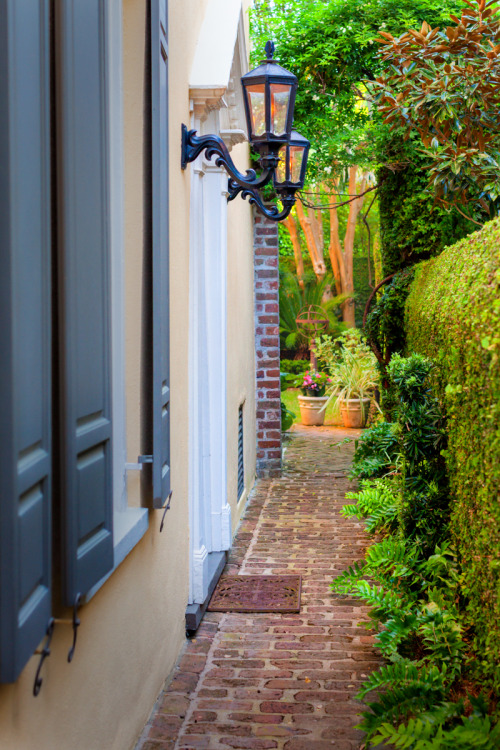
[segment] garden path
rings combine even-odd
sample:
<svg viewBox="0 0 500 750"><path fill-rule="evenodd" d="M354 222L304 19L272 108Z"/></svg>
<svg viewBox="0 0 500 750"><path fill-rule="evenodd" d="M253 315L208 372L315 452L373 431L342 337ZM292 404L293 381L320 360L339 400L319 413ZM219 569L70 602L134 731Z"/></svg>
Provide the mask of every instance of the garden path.
<svg viewBox="0 0 500 750"><path fill-rule="evenodd" d="M225 574L302 574L302 607L299 615L265 614L207 613L195 637L186 643L185 650L159 698L136 750L205 750L251 748L258 750L360 750L363 736L355 727L360 706L355 697L358 687L368 673L380 665L380 658L373 648L373 636L357 624L366 619L366 608L356 601L332 595L329 585L333 577L362 556L368 542L363 524L339 515L348 490L354 488L345 475L352 459L353 443L331 447L347 436L356 436L359 431L334 428L307 428L295 425L288 444L282 478L258 481L234 542Z"/></svg>

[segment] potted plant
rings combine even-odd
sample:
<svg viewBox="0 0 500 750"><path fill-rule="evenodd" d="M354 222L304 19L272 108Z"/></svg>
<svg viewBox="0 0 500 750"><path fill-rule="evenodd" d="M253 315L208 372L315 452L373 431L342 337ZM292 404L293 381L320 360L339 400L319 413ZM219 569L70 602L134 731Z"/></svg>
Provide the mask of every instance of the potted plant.
<svg viewBox="0 0 500 750"><path fill-rule="evenodd" d="M301 390L302 394L298 396L302 424L309 426L319 426L323 425L325 416L325 406L329 399L325 394L325 390L329 384L330 380L327 374L322 372L316 372L311 370L306 372L296 383Z"/></svg>
<svg viewBox="0 0 500 750"><path fill-rule="evenodd" d="M378 382L378 373L374 356L357 331L347 331L339 337L339 343L332 341L329 337L324 336L316 341L316 352L319 359L326 367L330 376L329 397L323 409L332 401L340 410L344 427L360 428L365 426L371 404L374 400L374 395Z"/></svg>

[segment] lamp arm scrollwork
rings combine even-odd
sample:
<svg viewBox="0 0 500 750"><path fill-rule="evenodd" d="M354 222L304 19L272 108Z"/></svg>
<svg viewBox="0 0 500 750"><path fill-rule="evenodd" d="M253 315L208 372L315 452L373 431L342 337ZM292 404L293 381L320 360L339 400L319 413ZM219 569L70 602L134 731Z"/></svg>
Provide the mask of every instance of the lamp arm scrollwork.
<svg viewBox="0 0 500 750"><path fill-rule="evenodd" d="M254 169L247 169L245 175L237 169L232 160L226 145L220 136L210 135L196 136L196 130L188 130L186 126L182 124L182 146L181 165L184 170L188 163L194 161L204 150L207 161L217 155L215 163L219 167L224 167L233 182L242 188L258 189L268 184L272 178L277 159L272 156L259 177Z"/></svg>
<svg viewBox="0 0 500 750"><path fill-rule="evenodd" d="M280 195L279 198L284 207L280 212L277 206L264 204L260 195L255 188L242 187L230 178L228 184L228 201L233 200L240 192L243 199L249 198L249 203L255 205L262 214L272 221L282 221L288 217L296 201L294 194L289 194Z"/></svg>

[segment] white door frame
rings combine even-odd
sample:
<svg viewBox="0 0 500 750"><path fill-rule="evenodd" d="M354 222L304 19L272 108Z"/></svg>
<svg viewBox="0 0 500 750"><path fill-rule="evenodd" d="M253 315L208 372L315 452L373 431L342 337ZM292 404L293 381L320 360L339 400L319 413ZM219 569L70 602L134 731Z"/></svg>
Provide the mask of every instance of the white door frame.
<svg viewBox="0 0 500 750"><path fill-rule="evenodd" d="M227 407L226 403L227 361L227 177L221 169L205 162L201 155L193 165L190 210L189 389L189 507L190 529L190 603L202 604L208 595L209 579L208 554L229 549L231 541L231 510L227 500ZM218 112L212 112L202 125L206 132L218 132ZM195 120L193 125L200 133L202 126Z"/></svg>

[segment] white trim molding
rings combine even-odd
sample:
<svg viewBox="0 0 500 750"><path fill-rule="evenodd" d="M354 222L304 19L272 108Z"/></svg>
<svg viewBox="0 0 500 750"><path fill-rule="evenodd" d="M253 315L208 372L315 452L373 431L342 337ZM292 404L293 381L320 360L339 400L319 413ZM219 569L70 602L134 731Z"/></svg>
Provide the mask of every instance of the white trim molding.
<svg viewBox="0 0 500 750"><path fill-rule="evenodd" d="M209 581L208 570L208 552L205 546L203 546L193 551L192 566L192 602L198 604L203 603L207 595L208 585Z"/></svg>
<svg viewBox="0 0 500 750"><path fill-rule="evenodd" d="M248 57L242 8L240 4L234 0L211 0L207 9L196 50L190 77L190 98L192 102L195 118L203 122L213 110L220 110L220 134L230 149L234 144L246 141L244 106L240 79L248 70Z"/></svg>

